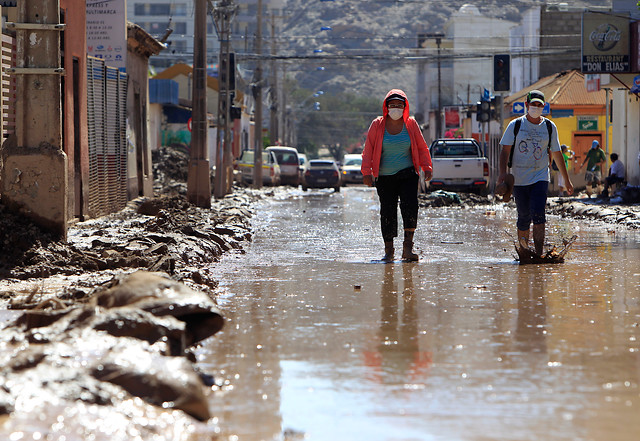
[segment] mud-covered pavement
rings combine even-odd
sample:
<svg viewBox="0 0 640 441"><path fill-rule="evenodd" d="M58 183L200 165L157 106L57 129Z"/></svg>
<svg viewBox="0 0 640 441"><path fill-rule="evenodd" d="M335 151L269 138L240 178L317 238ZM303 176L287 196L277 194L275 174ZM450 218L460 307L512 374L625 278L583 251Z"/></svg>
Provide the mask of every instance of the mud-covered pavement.
<svg viewBox="0 0 640 441"><path fill-rule="evenodd" d="M212 405L225 439L248 441L280 439L400 441L473 440L635 441L640 428L636 417L640 408L640 266L640 231L622 224L549 215L548 245L574 235L578 237L562 265L517 265L512 240L516 213L511 205L458 203L440 206L447 194L423 199L415 239L421 261L382 264L383 244L379 235L378 204L374 189L351 186L339 192L293 192L288 199L263 199L254 219L256 234L243 259L221 260L219 301L228 325L196 351L200 365L224 380L224 386Z"/></svg>
<svg viewBox="0 0 640 441"><path fill-rule="evenodd" d="M220 363L195 363L198 345L220 328L208 326L210 334L195 331L204 322L194 318L194 311L206 311L209 317L221 317L215 306L227 288L218 286L223 273L228 284L229 256L242 266L244 251L253 247L254 227L252 217L264 201L310 201L328 198L321 190L302 197L300 191L282 187L258 191L237 187L231 196L213 202L209 211L185 203L185 157L178 152L166 152L162 161L155 160L157 197L132 201L119 213L71 226L68 243L57 243L22 218L8 214L0 204L0 302L0 320L10 325L2 331L3 371L0 386L0 433L9 436L65 436L67 440L83 440L89 432L97 439L146 439L153 432L158 439L185 440L214 439L220 432L235 436L233 429L220 427L217 409L209 413L210 404L227 389L253 387L219 372ZM596 200L569 198L550 198L550 211L563 217L634 230L640 226L639 205L598 204ZM441 210L445 219L455 213L480 213L489 220L498 212L509 212L514 207L473 195L438 192L421 196L421 209L433 214ZM138 273L153 296L164 299L164 306L144 304L135 299L117 305L101 304L99 298L123 285L135 294L141 287L125 277L139 270L156 271L165 276L164 281ZM325 238L293 252L303 259L320 252L330 256L337 244L325 243ZM453 229L441 241L447 249L467 240ZM325 236L332 222L325 222L312 235ZM342 190L349 195L366 194L368 190L358 187ZM265 254L265 262L271 260L287 247ZM161 311L188 310L181 318ZM43 415L37 424L29 418L34 411ZM308 228L302 216L294 230ZM358 213L343 212L343 222ZM347 196L336 194L332 199L344 201ZM348 236L337 236L329 240L350 240ZM399 277L407 283L413 279L405 274ZM224 258L227 262L220 268L217 262ZM27 390L17 384L32 384ZM258 337L248 335L249 344ZM20 310L30 311L19 318ZM102 422L92 426L95 417ZM337 210L329 208L327 217ZM273 293L282 289L273 285Z"/></svg>

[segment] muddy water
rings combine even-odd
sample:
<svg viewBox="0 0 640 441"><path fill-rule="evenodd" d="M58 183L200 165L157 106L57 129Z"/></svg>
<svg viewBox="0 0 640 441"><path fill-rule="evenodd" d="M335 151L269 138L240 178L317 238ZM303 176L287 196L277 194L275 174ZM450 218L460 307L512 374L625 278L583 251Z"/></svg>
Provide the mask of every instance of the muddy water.
<svg viewBox="0 0 640 441"><path fill-rule="evenodd" d="M550 217L549 235L553 242L577 233L578 239L563 265L521 266L514 263L512 241L508 234L514 224L514 211L500 206L474 209L422 209L415 241L423 259L417 263L371 263L382 255L375 193L369 189L348 187L339 194L317 191L266 203L255 220L256 234L246 256L228 256L221 265L221 302L228 320L224 330L208 341L199 354L200 363L224 385L210 403L227 439L242 441L294 439L325 440L518 440L637 440L640 431L640 233Z"/></svg>

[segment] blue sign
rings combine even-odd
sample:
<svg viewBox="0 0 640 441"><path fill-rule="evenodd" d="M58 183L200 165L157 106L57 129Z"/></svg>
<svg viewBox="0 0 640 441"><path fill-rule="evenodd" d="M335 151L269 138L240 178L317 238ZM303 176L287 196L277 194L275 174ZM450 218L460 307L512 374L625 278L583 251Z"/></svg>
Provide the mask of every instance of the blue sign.
<svg viewBox="0 0 640 441"><path fill-rule="evenodd" d="M515 114L519 114L523 115L525 113L526 107L524 102L514 102L512 106L512 113ZM550 112L550 104L546 102L543 108L543 115L548 115Z"/></svg>
<svg viewBox="0 0 640 441"><path fill-rule="evenodd" d="M630 90L633 93L639 93L640 91L640 75L639 75L635 77L634 77L632 86Z"/></svg>
<svg viewBox="0 0 640 441"><path fill-rule="evenodd" d="M524 114L525 112L525 103L523 102L514 102L512 106L512 113L515 114Z"/></svg>

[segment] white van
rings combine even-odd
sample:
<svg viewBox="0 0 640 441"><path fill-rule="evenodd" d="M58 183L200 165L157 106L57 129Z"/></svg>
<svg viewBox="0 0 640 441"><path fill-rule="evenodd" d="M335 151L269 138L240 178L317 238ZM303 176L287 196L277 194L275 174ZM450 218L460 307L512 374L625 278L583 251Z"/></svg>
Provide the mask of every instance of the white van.
<svg viewBox="0 0 640 441"><path fill-rule="evenodd" d="M299 171L299 158L297 150L293 147L277 146L268 146L265 151L273 152L280 167L280 174L281 184L286 185L291 185L296 187L300 184Z"/></svg>

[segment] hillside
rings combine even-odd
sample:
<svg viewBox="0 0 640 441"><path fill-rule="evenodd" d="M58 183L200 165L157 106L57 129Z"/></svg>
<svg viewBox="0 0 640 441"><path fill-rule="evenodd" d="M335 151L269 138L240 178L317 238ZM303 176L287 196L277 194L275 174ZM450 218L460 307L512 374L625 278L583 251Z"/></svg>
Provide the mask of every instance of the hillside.
<svg viewBox="0 0 640 441"><path fill-rule="evenodd" d="M287 74L296 78L302 87L312 90L323 90L330 94L350 92L360 96L380 97L391 87L401 87L411 96L415 96L416 66L415 62L393 58L393 55L416 47L418 33L442 32L443 26L452 14L468 2L477 7L482 15L498 18L518 23L523 12L542 3L535 0L479 0L470 2L461 0L406 0L402 1L350 0L287 0L283 32L278 39L278 54L301 57L286 63ZM566 0L570 7L607 6L611 0Z"/></svg>

